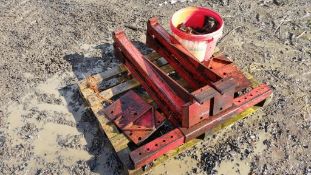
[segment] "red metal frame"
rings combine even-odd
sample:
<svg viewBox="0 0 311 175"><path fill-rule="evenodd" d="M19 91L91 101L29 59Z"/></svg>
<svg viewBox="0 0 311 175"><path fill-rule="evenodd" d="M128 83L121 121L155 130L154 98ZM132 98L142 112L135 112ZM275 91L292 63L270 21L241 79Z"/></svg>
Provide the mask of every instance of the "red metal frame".
<svg viewBox="0 0 311 175"><path fill-rule="evenodd" d="M173 67L180 77L184 79L193 90L189 91L184 88L150 61L143 56L127 38L123 31L119 30L113 33L114 42L115 55L126 65L132 76L136 78L156 103L159 108L175 128L171 131L137 148L129 154L136 168L138 168L151 162L168 151L177 147L189 140L197 137L203 134L214 126L250 107L259 103L271 95L272 91L267 85L263 84L241 96L235 97L237 92L250 86L250 82L233 63L224 56L214 57L208 62L201 63L173 37L164 30L159 24L156 18L151 18L148 23L147 36L147 45L159 53ZM114 120L116 125L135 143L141 143L136 139L143 136L144 140L155 130L154 116L154 112L150 111L151 107L140 100L132 100L135 111L140 111L137 116L126 114L126 106L120 107L120 101L115 102L112 106L118 104L120 113L125 113L124 117L116 119L118 116L109 114L114 107L106 109L107 114L111 120ZM149 119L145 120L141 120L140 124L143 128L140 133L135 133L133 137L127 133L137 129L135 121L144 117ZM131 93L128 97L121 97L121 100L137 99L137 95ZM161 115L159 115L160 120L163 121Z"/></svg>

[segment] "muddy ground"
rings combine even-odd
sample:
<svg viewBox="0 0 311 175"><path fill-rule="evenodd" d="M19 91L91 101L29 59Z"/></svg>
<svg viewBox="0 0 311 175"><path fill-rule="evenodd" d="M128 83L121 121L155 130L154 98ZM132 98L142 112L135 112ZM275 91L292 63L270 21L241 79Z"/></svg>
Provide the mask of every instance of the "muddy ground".
<svg viewBox="0 0 311 175"><path fill-rule="evenodd" d="M106 70L118 64L113 54L111 32L118 27L123 27L130 38L138 42L144 42L145 38L146 21L153 16L158 16L166 29L168 29L168 21L173 12L183 7L197 5L212 8L221 13L225 20L224 34L229 33L219 44L220 48L234 60L242 69L251 73L259 80L270 84L274 92L274 98L269 106L227 129L222 131L199 145L153 170L148 174L311 174L311 90L310 86L311 80L311 4L309 0L258 0L254 1L235 0L197 0L173 3L162 0L147 1L139 0L124 1L120 0L64 0L60 1L48 0L0 0L0 174L119 174L119 165L105 136L100 133L95 119L84 105L78 93L76 83L89 75ZM137 26L135 30L127 26Z"/></svg>

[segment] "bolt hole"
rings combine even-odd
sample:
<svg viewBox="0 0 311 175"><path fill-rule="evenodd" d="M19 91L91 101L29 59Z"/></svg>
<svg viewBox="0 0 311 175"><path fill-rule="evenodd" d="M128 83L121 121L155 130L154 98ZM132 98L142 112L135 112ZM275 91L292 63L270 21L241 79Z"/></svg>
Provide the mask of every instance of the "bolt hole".
<svg viewBox="0 0 311 175"><path fill-rule="evenodd" d="M137 114L137 112L134 112L135 117Z"/></svg>
<svg viewBox="0 0 311 175"><path fill-rule="evenodd" d="M128 134L131 136L134 134L132 132Z"/></svg>
<svg viewBox="0 0 311 175"><path fill-rule="evenodd" d="M173 138L173 136L169 136L172 138Z"/></svg>
<svg viewBox="0 0 311 175"><path fill-rule="evenodd" d="M224 108L220 107L219 110L222 110Z"/></svg>
<svg viewBox="0 0 311 175"><path fill-rule="evenodd" d="M158 145L159 144L155 144L156 148Z"/></svg>
<svg viewBox="0 0 311 175"><path fill-rule="evenodd" d="M202 118L204 117L200 117L200 120L204 119Z"/></svg>
<svg viewBox="0 0 311 175"><path fill-rule="evenodd" d="M213 67L208 67L211 69L213 69Z"/></svg>
<svg viewBox="0 0 311 175"><path fill-rule="evenodd" d="M238 100L239 103L242 101Z"/></svg>
<svg viewBox="0 0 311 175"><path fill-rule="evenodd" d="M225 73L224 71L223 75L227 75L226 71Z"/></svg>
<svg viewBox="0 0 311 175"><path fill-rule="evenodd" d="M138 140L141 140L143 138L139 137L138 136Z"/></svg>
<svg viewBox="0 0 311 175"><path fill-rule="evenodd" d="M247 99L247 97L243 98L246 99Z"/></svg>
<svg viewBox="0 0 311 175"><path fill-rule="evenodd" d="M166 140L163 140L163 142L166 142Z"/></svg>
<svg viewBox="0 0 311 175"><path fill-rule="evenodd" d="M139 153L140 156L142 153Z"/></svg>
<svg viewBox="0 0 311 175"><path fill-rule="evenodd" d="M147 147L147 151L150 151L149 147L148 149Z"/></svg>
<svg viewBox="0 0 311 175"><path fill-rule="evenodd" d="M250 96L253 96L253 94L250 94Z"/></svg>
<svg viewBox="0 0 311 175"><path fill-rule="evenodd" d="M112 110L111 113L112 114L115 112Z"/></svg>

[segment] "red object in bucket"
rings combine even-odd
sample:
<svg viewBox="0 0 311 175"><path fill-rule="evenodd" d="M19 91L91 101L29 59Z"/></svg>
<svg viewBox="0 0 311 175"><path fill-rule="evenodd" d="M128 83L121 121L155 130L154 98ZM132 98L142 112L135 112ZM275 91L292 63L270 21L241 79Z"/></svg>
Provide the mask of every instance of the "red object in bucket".
<svg viewBox="0 0 311 175"><path fill-rule="evenodd" d="M184 46L186 48L197 58L200 62L208 60L212 55L218 39L221 37L224 23L220 15L216 12L212 10L206 8L200 7L188 7L175 12L171 19L170 23L171 29L174 35ZM204 25L206 15L213 18L217 21L217 28L215 32L200 35L196 34L187 33L180 30L176 27L183 22L187 27L196 28L202 28Z"/></svg>

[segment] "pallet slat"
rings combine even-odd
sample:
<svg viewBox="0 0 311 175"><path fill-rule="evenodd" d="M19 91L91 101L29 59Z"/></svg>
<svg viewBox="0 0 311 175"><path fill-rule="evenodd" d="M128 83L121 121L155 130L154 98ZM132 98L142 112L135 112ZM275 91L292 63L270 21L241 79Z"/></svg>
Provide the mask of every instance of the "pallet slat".
<svg viewBox="0 0 311 175"><path fill-rule="evenodd" d="M103 112L103 107L102 102L105 100L109 100L113 97L134 88L140 86L139 82L134 79L130 79L120 83L101 92L97 94L91 89L87 87L87 81L85 80L79 83L80 92L85 100L87 101L99 123L101 129L107 136L115 150L120 160L126 166L130 167L131 161L129 155L130 151L128 147L129 139L118 130L114 124L108 121ZM148 168L148 167L143 171L142 169L130 170L129 171L130 174L142 174L148 172L151 168L159 165L171 157L173 157L189 149L202 140L197 139L193 139L177 148L178 149L171 150L154 161L152 166ZM206 134L214 133L226 127L231 125L237 121L242 119L259 109L259 107L251 107L245 111L231 118L224 123L217 126L209 133ZM91 76L98 82L104 81L112 78L126 72L128 70L123 66L119 66L115 68L105 72ZM158 66L166 73L169 73L175 70L164 60L159 60L160 56L156 53L152 53L147 57ZM258 86L259 82L254 79L249 73L245 73L246 77L251 81L253 87ZM185 82L182 80L175 80L184 86L186 86ZM150 104L153 100L146 96L145 98ZM216 53L221 55L221 52Z"/></svg>
<svg viewBox="0 0 311 175"><path fill-rule="evenodd" d="M123 65L119 65L115 67L112 67L114 68L108 70L101 73L96 74L91 77L94 78L95 81L100 82L104 80L107 80L114 77L127 71L127 68ZM79 84L79 88L80 90L88 88L88 84L87 79L84 79L77 84Z"/></svg>
<svg viewBox="0 0 311 175"><path fill-rule="evenodd" d="M129 140L121 133L118 130L114 124L108 121L103 112L103 109L101 105L99 105L91 107L92 110L99 123L99 126L103 133L105 133L113 147L115 151L120 159L121 162L125 165L130 165L129 155L130 151L128 147Z"/></svg>
<svg viewBox="0 0 311 175"><path fill-rule="evenodd" d="M118 95L124 92L126 92L126 91L136 87L140 85L138 81L134 79L130 79L132 80L129 80L119 84L118 85L106 90L102 91L99 95L106 98L107 99L109 99L116 95Z"/></svg>
<svg viewBox="0 0 311 175"><path fill-rule="evenodd" d="M106 133L106 134L109 139L112 138L117 135L120 134L118 130L114 124L110 123L109 122L106 118L104 114L103 115L101 110L103 110L104 109L99 110L95 109L93 109L97 107L93 107L91 108L100 125L100 129Z"/></svg>
<svg viewBox="0 0 311 175"><path fill-rule="evenodd" d="M130 79L111 88L105 90L101 92L97 95L97 94L88 95L87 98L88 103L91 107L92 106L102 103L102 102L115 96L125 92L129 90L137 87L141 85L140 84L137 80L133 79ZM161 67L161 69L166 73L172 72L174 69L170 66L168 64ZM177 82L185 86L188 84L183 80L179 79L181 80L177 80Z"/></svg>
<svg viewBox="0 0 311 175"><path fill-rule="evenodd" d="M92 110L99 123L101 129L106 135L110 141L116 152L118 156L124 165L130 166L131 162L129 155L130 151L128 147L129 141L126 136L119 132L115 125L107 120L103 112L103 108L101 103L106 99L110 99L115 96L127 91L140 85L139 82L134 79L130 79L113 87L107 89L97 94L91 89L89 88L86 80L80 82L79 87L82 95L88 103ZM97 74L92 76L97 83L104 81L127 71L127 69L123 66L119 66L103 73ZM158 62L157 61L160 57L158 54L154 53L151 55L149 55L149 59L151 60L165 72L168 73L173 71L174 69L163 60ZM147 98L147 101L151 103L153 99Z"/></svg>
<svg viewBox="0 0 311 175"><path fill-rule="evenodd" d="M97 74L93 76L98 82L100 82L104 80L106 80L115 76L119 74L123 73L127 71L127 69L124 65L120 65L116 67L106 71L102 73Z"/></svg>

